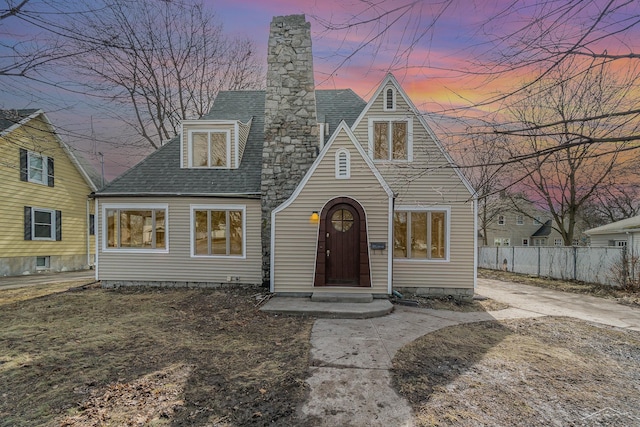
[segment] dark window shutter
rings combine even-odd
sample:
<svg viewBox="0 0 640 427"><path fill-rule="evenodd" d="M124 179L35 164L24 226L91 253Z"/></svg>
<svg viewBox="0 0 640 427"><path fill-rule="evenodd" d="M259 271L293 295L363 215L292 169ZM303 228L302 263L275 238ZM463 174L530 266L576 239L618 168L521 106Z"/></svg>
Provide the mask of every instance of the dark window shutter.
<svg viewBox="0 0 640 427"><path fill-rule="evenodd" d="M27 150L20 148L20 180L23 181L28 181L28 169L27 160L28 154Z"/></svg>
<svg viewBox="0 0 640 427"><path fill-rule="evenodd" d="M48 156L47 161L48 185L50 187L54 187L54 159Z"/></svg>
<svg viewBox="0 0 640 427"><path fill-rule="evenodd" d="M32 211L30 206L24 206L24 240L32 240L32 236L31 232L32 226L31 227L32 221L31 215Z"/></svg>
<svg viewBox="0 0 640 427"><path fill-rule="evenodd" d="M55 237L57 241L61 241L62 239L62 215L60 210L55 210L56 216L55 214L56 218L55 219L56 221L55 228L56 226Z"/></svg>

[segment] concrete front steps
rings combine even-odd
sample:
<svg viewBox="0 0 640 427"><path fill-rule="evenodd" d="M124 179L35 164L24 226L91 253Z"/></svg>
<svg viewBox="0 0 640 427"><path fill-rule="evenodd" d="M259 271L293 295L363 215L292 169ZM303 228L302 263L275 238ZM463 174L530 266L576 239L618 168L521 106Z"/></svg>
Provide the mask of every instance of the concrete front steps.
<svg viewBox="0 0 640 427"><path fill-rule="evenodd" d="M372 294L359 294L319 293L315 292L311 297L299 297L277 296L272 298L260 308L261 311L269 313L328 318L351 319L360 319L384 316L393 310L393 306L388 299L374 299Z"/></svg>

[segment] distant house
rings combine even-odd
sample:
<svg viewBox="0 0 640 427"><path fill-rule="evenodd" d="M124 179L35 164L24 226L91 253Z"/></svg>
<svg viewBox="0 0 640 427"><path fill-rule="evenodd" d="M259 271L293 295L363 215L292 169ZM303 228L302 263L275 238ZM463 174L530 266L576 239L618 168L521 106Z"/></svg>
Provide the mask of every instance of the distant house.
<svg viewBox="0 0 640 427"><path fill-rule="evenodd" d="M274 293L301 296L316 293L361 293L385 296L398 288L471 298L475 283L475 202L472 189L456 168L451 167L452 161L394 76L386 76L367 103L350 90L316 90L314 86L310 28L303 15L275 17L271 24L266 91L221 91L208 115L199 120L184 120L180 135L94 195L99 219L97 277L106 286L133 285L207 286L225 283L266 284Z"/></svg>
<svg viewBox="0 0 640 427"><path fill-rule="evenodd" d="M28 274L49 271L64 271L84 269L92 264L95 251L94 238L90 228L93 218L93 207L88 200L88 195L97 188L95 176L59 137L55 129L42 110L28 109L24 110L0 110L0 198L0 222L2 229L0 236L0 276Z"/></svg>
<svg viewBox="0 0 640 427"><path fill-rule="evenodd" d="M591 246L605 246L626 247L629 252L632 256L636 256L640 255L640 215L630 218L615 222L591 229L585 231L585 234L589 236L591 241Z"/></svg>
<svg viewBox="0 0 640 427"><path fill-rule="evenodd" d="M495 213L484 227L487 235L487 246L564 246L563 236L553 227L553 221L550 214L536 207L531 202L524 200L519 200L517 209L510 200L503 200L494 207Z"/></svg>

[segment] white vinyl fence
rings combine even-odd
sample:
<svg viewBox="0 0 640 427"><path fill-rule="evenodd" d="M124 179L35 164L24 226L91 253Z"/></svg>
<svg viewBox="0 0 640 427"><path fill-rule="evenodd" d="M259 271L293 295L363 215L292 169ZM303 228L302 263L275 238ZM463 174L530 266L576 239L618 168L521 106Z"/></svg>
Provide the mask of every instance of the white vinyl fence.
<svg viewBox="0 0 640 427"><path fill-rule="evenodd" d="M567 280L575 280L606 285L614 285L612 268L622 262L624 248L618 247L511 247L500 246L502 247L478 247L478 267L482 268L507 271L543 277Z"/></svg>

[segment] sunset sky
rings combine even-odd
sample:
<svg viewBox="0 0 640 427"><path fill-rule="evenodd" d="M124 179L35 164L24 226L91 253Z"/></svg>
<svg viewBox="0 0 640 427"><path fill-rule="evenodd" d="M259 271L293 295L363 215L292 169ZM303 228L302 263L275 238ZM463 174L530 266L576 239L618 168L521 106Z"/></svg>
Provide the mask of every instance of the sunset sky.
<svg viewBox="0 0 640 427"><path fill-rule="evenodd" d="M490 59L501 54L493 48L506 48L506 44L496 45L494 35L505 35L529 22L534 10L526 5L540 2L502 0L441 0L423 1L401 0L374 1L346 0L205 0L206 6L215 11L227 34L248 36L254 41L262 62L266 64L266 48L270 22L273 16L304 13L311 23L316 84L318 88L350 88L367 101L387 72L392 71L419 109L429 112L443 113L484 100L497 92L510 90L522 82L530 71L524 68L517 73L491 78L475 63L491 64ZM83 95L22 79L13 86L5 83L0 98L0 108L43 108L59 128L75 135L98 135L97 140L107 139L122 128L121 124L103 120L102 114L89 108ZM76 138L72 142L96 165L98 160L93 153L99 151L106 153L105 165L107 177L111 179L141 159L141 154L122 149L117 150L103 142L89 144ZM640 51L640 35L636 24L634 28L615 38L608 38L598 45L610 52ZM638 20L640 6L632 1L615 15L615 20L603 23L610 30ZM579 29L580 17L593 16L606 1L595 1L557 31L568 38ZM0 36L4 39L38 33L38 29L25 27L23 23L6 20L0 24ZM358 20L367 20L389 10L384 20L361 26L347 26ZM562 5L567 1L551 0L549 6ZM33 7L37 7L40 0L31 0ZM387 24L393 24L390 31L383 31Z"/></svg>

